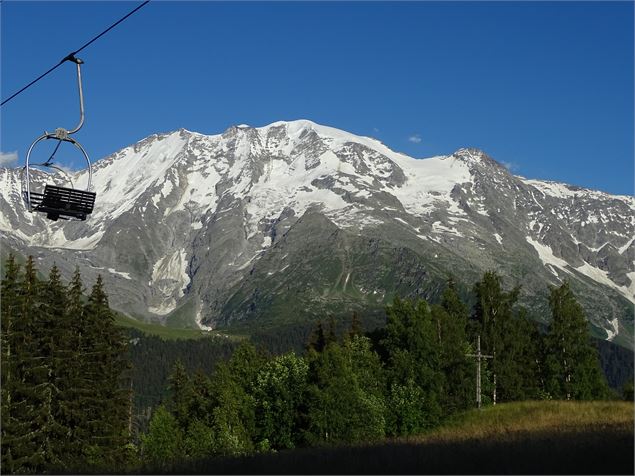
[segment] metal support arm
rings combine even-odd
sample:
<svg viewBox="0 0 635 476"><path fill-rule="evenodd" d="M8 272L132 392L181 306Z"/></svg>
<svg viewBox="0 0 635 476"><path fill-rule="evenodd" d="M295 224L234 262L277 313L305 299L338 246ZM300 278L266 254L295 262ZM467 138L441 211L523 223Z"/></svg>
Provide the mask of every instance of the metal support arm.
<svg viewBox="0 0 635 476"><path fill-rule="evenodd" d="M83 125L85 116L84 111L84 103L82 83L81 72L81 64L85 63L81 59L77 58L72 54L70 54L62 61L70 61L76 63L77 73L77 79L79 96L80 114L80 119L78 125L74 129L70 130L66 130L62 128L57 129L55 133L60 140L65 140L67 135L73 134L80 130Z"/></svg>

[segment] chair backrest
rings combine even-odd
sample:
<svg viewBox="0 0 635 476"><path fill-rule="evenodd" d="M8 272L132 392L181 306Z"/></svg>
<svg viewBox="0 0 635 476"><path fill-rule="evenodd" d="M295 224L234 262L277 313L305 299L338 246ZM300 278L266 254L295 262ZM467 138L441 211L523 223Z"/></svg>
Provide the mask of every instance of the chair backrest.
<svg viewBox="0 0 635 476"><path fill-rule="evenodd" d="M32 205L35 211L58 214L61 216L66 216L83 219L93 211L96 193L83 190L79 190L46 184L42 199L32 192Z"/></svg>

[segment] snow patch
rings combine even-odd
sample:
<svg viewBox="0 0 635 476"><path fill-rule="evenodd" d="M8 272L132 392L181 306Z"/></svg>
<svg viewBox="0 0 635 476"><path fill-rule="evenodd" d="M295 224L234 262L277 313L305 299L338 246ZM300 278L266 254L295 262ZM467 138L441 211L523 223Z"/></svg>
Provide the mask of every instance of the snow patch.
<svg viewBox="0 0 635 476"><path fill-rule="evenodd" d="M208 326L202 323L202 304L200 301L198 304L197 312L195 317L195 321L198 326L201 330L207 331L211 331L214 330L214 327Z"/></svg>
<svg viewBox="0 0 635 476"><path fill-rule="evenodd" d="M631 280L631 286L627 287L625 286L621 286L617 284L608 277L608 272L595 267L586 262L584 264L574 269L597 282L603 284L616 290L630 301L635 303L635 294L633 291L633 281L630 275L635 273L628 273L628 275Z"/></svg>
<svg viewBox="0 0 635 476"><path fill-rule="evenodd" d="M551 248L535 240L531 237L527 235L526 240L527 242L534 247L538 254L540 259L544 265L551 265L561 269L564 271L569 271L565 268L569 265L567 262L555 256Z"/></svg>
<svg viewBox="0 0 635 476"><path fill-rule="evenodd" d="M150 283L151 288L158 293L159 304L148 307L148 310L154 314L165 315L172 311L176 308L177 302L184 294L184 290L190 281L187 271L188 262L185 250L181 249L165 256L158 260L153 267L152 277Z"/></svg>
<svg viewBox="0 0 635 476"><path fill-rule="evenodd" d="M444 225L439 221L436 221L432 223L433 232L437 233L450 234L461 237L465 236L459 232L456 228L451 228Z"/></svg>
<svg viewBox="0 0 635 476"><path fill-rule="evenodd" d="M619 331L619 325L618 327L619 322L617 318L615 318L607 322L608 326L609 324L609 328L605 328L606 332L607 332L607 336L606 340L611 341L618 335Z"/></svg>
<svg viewBox="0 0 635 476"><path fill-rule="evenodd" d="M632 245L634 240L635 240L635 236L634 236L624 245L618 249L619 254L621 254L625 253L628 248Z"/></svg>
<svg viewBox="0 0 635 476"><path fill-rule="evenodd" d="M116 270L112 268L108 268L108 270L110 273L119 275L125 278L126 279L131 280L130 274L126 272L121 272Z"/></svg>

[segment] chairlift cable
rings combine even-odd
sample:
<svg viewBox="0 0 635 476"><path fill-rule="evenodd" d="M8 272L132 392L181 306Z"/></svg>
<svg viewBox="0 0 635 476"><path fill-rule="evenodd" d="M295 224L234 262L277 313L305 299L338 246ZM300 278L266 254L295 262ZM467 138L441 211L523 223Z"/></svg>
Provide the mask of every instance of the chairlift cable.
<svg viewBox="0 0 635 476"><path fill-rule="evenodd" d="M0 106L2 106L12 99L56 69L65 62L69 60L73 60L75 55L111 30L144 6L150 2L150 0L146 0L141 4L127 14L109 27L86 43L76 51L72 52L65 57L57 64L12 95L0 103Z"/></svg>

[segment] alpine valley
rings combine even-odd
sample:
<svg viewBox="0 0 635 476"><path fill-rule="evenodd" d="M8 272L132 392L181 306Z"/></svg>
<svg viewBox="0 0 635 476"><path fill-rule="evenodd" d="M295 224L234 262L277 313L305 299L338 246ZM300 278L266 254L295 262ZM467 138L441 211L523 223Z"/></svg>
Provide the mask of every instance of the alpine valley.
<svg viewBox="0 0 635 476"><path fill-rule="evenodd" d="M45 272L55 262L67 279L78 265L87 284L102 274L113 307L140 320L160 322L173 326L249 330L306 324L327 316L349 319L354 310L376 324L383 320L383 308L395 295L436 300L451 274L465 297L485 270L497 270L507 288L522 284L521 301L536 320L548 319L548 287L568 279L591 324L593 335L632 349L635 294L635 199L568 185L516 176L479 149L461 149L450 155L417 159L392 151L381 142L303 120L274 123L264 127L234 126L219 135L210 136L184 130L154 135L97 162L93 167L93 189L98 194L94 212L85 222L47 221L43 215L27 213L21 199L20 168L0 169L0 224L2 249L37 257L39 269ZM85 183L87 173L79 171L72 179L77 184ZM46 174L35 172L35 182L44 183Z"/></svg>

